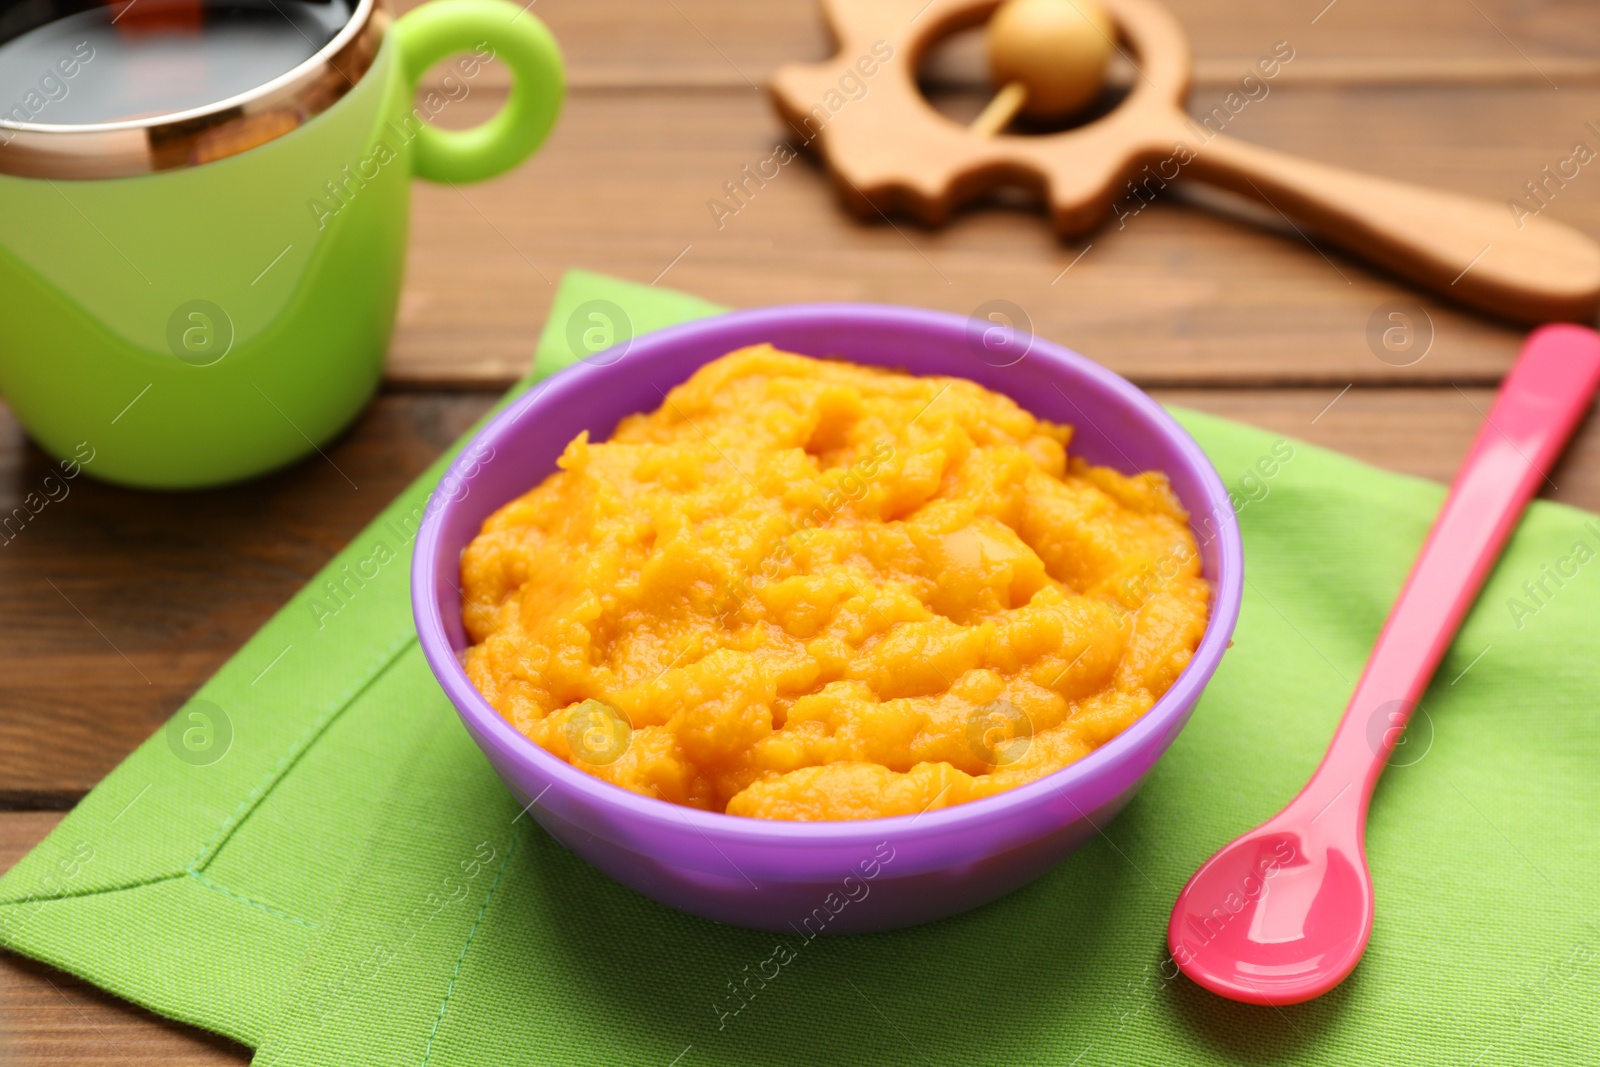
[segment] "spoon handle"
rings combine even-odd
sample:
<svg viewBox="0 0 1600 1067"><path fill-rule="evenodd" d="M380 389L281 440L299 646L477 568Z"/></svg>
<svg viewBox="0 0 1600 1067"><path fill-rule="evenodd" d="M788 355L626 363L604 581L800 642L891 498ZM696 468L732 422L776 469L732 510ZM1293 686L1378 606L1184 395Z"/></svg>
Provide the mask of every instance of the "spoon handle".
<svg viewBox="0 0 1600 1067"><path fill-rule="evenodd" d="M1442 295L1523 322L1590 320L1600 308L1600 245L1581 232L1524 207L1519 215L1504 203L1362 174L1282 153L1219 134L1199 147L1187 169L1195 177L1268 205L1272 210L1315 231L1315 236L1419 282Z"/></svg>
<svg viewBox="0 0 1600 1067"><path fill-rule="evenodd" d="M1444 505L1383 628L1323 762L1301 798L1326 809L1342 797L1357 803L1363 823L1369 795L1406 723L1520 517L1591 404L1600 379L1600 334L1579 325L1554 324L1536 330L1526 341L1452 485Z"/></svg>

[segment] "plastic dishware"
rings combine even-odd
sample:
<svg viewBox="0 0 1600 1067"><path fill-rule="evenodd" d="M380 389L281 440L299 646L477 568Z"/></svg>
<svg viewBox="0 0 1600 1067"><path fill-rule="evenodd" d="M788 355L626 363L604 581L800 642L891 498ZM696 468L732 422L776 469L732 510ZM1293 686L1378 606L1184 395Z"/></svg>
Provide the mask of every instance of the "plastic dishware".
<svg viewBox="0 0 1600 1067"><path fill-rule="evenodd" d="M1589 407L1600 384L1600 333L1562 323L1539 329L1528 339L1458 473L1443 508L1378 639L1323 761L1308 784L1280 814L1225 846L1195 873L1177 899L1169 929L1169 944L1175 963L1196 983L1234 1000L1273 1005L1297 1003L1321 995L1342 981L1358 964L1371 935L1375 900L1364 852L1365 821L1372 791L1398 737L1522 513Z"/></svg>
<svg viewBox="0 0 1600 1067"><path fill-rule="evenodd" d="M0 393L35 443L57 458L93 454L83 469L102 479L147 488L190 488L246 478L309 454L355 418L379 384L399 296L408 224L410 178L459 183L492 177L525 159L551 130L563 96L562 60L554 40L535 16L504 0L434 0L392 20L383 0L336 0L299 6L340 22L337 32L299 66L241 93L187 109L101 120L122 112L82 110L89 101L134 106L136 90L192 104L194 95L172 95L205 68L230 66L191 44L204 20L254 10L281 23L290 16L269 3L139 0L108 17L104 4L41 0L8 5L0 45L100 18L85 30L30 50L35 59L60 55L37 72L11 70L0 81L38 80L58 91L0 100ZM431 120L494 82L507 73L512 85L498 114L470 130L437 128ZM146 51L118 57L136 39Z"/></svg>
<svg viewBox="0 0 1600 1067"><path fill-rule="evenodd" d="M718 921L775 930L814 929L817 908L829 933L884 929L940 918L997 898L1043 873L1093 836L1124 805L1182 727L1220 660L1236 622L1242 590L1242 548L1228 493L1199 447L1154 401L1123 379L1087 359L1041 339L997 359L988 335L965 317L910 308L844 304L788 306L731 313L651 333L560 374L511 404L469 441L428 505L415 547L412 575L413 607L421 648L463 722L511 790L553 837L618 881L668 905ZM603 440L623 415L659 407L663 394L703 364L734 349L761 341L806 354L967 378L1015 398L1039 416L1075 424L1073 452L1122 470L1163 469L1190 516L1213 595L1209 625L1187 669L1146 714L1101 748L1050 776L994 797L914 816L829 823L776 822L695 810L633 793L601 781L541 749L515 730L474 690L457 657L465 645L459 588L459 554L491 512L548 476L565 444L583 429ZM823 902L847 896L862 901L831 914Z"/></svg>

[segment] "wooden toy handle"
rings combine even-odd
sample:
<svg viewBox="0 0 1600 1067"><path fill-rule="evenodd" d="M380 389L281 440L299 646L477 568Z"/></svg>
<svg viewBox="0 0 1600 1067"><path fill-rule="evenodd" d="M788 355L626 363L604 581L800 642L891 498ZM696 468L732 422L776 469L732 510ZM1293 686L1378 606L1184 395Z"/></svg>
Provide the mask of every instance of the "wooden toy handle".
<svg viewBox="0 0 1600 1067"><path fill-rule="evenodd" d="M1557 320L1592 321L1600 307L1600 244L1569 226L1535 215L1516 216L1509 205L1366 175L1288 155L1219 134L1199 147L1185 169L1193 177L1263 202L1323 239L1456 300L1527 323Z"/></svg>

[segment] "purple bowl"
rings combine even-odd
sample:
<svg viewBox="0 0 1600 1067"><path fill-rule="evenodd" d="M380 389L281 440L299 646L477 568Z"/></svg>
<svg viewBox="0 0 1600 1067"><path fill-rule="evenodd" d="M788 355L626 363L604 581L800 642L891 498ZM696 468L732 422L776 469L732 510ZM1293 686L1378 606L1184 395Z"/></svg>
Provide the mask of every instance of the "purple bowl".
<svg viewBox="0 0 1600 1067"><path fill-rule="evenodd" d="M654 332L559 375L514 401L474 436L434 493L416 543L412 575L414 616L423 652L466 727L513 793L554 838L621 883L669 906L725 923L806 934L882 930L938 919L995 899L1032 880L1082 846L1121 809L1185 724L1228 644L1240 607L1244 564L1238 528L1226 490L1199 446L1152 399L1115 373L1042 338L1020 348L1015 337L991 350L967 317L879 304L786 305L731 313ZM767 821L695 810L635 794L584 773L524 738L478 694L457 658L466 645L458 586L460 554L494 510L547 477L567 442L583 430L603 441L623 416L659 407L663 394L705 363L739 347L763 342L794 352L965 378L1012 397L1038 416L1076 426L1072 452L1125 472L1162 469L1189 513L1212 592L1210 623L1192 660L1167 693L1126 730L1084 758L1042 779L998 795L916 816L820 823Z"/></svg>

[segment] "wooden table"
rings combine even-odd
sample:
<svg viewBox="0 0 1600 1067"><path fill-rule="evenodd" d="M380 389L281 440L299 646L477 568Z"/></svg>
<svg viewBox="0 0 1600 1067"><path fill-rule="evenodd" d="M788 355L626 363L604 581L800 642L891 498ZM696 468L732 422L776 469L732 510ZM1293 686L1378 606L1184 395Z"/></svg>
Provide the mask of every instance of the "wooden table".
<svg viewBox="0 0 1600 1067"><path fill-rule="evenodd" d="M1440 480L1450 477L1517 346L1520 332L1418 294L1243 206L1230 206L1249 226L1197 209L1199 192L1166 196L1127 222L1064 245L1028 206L1001 200L972 210L945 231L851 221L812 161L793 162L721 224L708 205L745 166L767 158L784 135L759 87L778 62L825 57L830 46L813 0L542 0L536 8L565 46L573 89L561 125L538 158L506 178L460 189L417 185L411 251L387 388L357 424L322 458L239 487L182 496L130 492L81 479L0 549L0 870L10 866L210 675L299 587L525 369L560 273L575 266L678 287L733 306L823 299L904 302L968 313L994 297L1019 304L1039 332L1089 354L1169 400L1265 427L1393 469ZM1198 67L1192 110L1205 113L1280 40L1296 52L1265 97L1238 114L1229 132L1321 160L1506 201L1583 141L1600 149L1600 14L1584 0L1290 0L1170 0L1192 37ZM8 1064L242 1063L249 1050L146 1014L55 970L0 956L0 1060ZM1374 310L1396 298L1421 302L1433 324L1426 358L1403 368L1376 356L1366 337ZM973 114L982 102L981 69L972 42L953 41L928 61L929 95L952 114ZM41 482L50 463L0 408L0 515ZM1600 509L1600 430L1591 418L1545 495ZM1558 189L1545 211L1590 233L1600 233L1600 162ZM481 121L504 98L503 72L489 67L440 119L447 126Z"/></svg>

